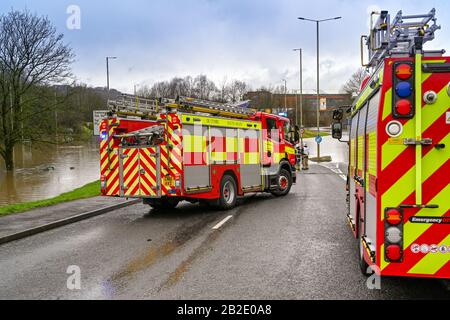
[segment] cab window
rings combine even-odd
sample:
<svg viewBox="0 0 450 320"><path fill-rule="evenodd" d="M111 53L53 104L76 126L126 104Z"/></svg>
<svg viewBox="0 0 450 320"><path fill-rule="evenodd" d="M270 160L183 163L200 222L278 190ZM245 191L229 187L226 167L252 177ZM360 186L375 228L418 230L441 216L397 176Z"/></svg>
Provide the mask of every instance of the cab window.
<svg viewBox="0 0 450 320"><path fill-rule="evenodd" d="M267 136L272 139L272 135L276 132L273 130L277 130L277 123L275 119L270 118L266 118L266 119Z"/></svg>
<svg viewBox="0 0 450 320"><path fill-rule="evenodd" d="M286 141L290 141L291 139L291 132L290 134L291 128L290 123L286 121L287 122L283 122L284 134L284 138Z"/></svg>

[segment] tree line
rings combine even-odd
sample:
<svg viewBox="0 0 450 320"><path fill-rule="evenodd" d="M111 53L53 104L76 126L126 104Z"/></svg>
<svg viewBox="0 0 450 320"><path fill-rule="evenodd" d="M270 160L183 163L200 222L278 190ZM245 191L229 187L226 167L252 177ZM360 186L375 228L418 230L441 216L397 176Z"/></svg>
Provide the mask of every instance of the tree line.
<svg viewBox="0 0 450 320"><path fill-rule="evenodd" d="M178 96L184 96L207 100L212 100L218 102L237 102L243 100L244 96L250 89L249 85L243 81L237 80L227 81L226 77L218 85L211 80L205 75L199 75L195 77L190 76L182 77L175 77L168 81L157 82L151 86L147 85L141 86L137 92L138 95L149 98L157 98L161 97L168 98L175 98Z"/></svg>

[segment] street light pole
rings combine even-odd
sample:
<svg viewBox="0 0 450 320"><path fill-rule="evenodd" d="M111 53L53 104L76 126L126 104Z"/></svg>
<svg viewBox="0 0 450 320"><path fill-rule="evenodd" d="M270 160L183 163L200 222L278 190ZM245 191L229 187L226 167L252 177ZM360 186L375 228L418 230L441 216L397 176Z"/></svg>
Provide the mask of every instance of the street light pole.
<svg viewBox="0 0 450 320"><path fill-rule="evenodd" d="M287 81L284 79L281 80L284 81L284 85L285 83L284 88L284 110L287 114Z"/></svg>
<svg viewBox="0 0 450 320"><path fill-rule="evenodd" d="M300 127L302 130L303 126L303 101L302 82L302 49L300 48L296 48L298 49L292 49L295 51L299 51L299 76L300 100L299 98L300 102L299 104L300 106ZM303 136L304 135L300 134L301 142L302 147L303 145ZM297 115L296 117L296 123L298 126ZM297 109L296 112L296 116L298 112L298 110Z"/></svg>
<svg viewBox="0 0 450 320"><path fill-rule="evenodd" d="M298 19L306 21L315 22L316 24L316 41L317 49L316 47L317 53L317 136L320 136L320 81L319 76L320 70L320 65L319 44L319 23L322 22L341 19L341 17L337 17L326 19L318 20L305 18L303 17L298 17ZM317 157L319 163L320 161L320 143L317 143Z"/></svg>
<svg viewBox="0 0 450 320"><path fill-rule="evenodd" d="M107 99L109 100L110 89L109 72L109 59L117 59L117 57L113 57L107 56L106 59L106 63L107 79Z"/></svg>

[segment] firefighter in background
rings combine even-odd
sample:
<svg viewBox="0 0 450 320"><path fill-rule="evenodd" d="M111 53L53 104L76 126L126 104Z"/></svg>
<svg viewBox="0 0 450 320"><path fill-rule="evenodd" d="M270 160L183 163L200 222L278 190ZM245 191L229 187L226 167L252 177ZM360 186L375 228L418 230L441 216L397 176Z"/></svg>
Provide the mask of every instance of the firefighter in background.
<svg viewBox="0 0 450 320"><path fill-rule="evenodd" d="M301 170L302 160L302 148L300 140L300 129L298 125L295 125L294 134L294 142L296 154L296 168L297 170Z"/></svg>
<svg viewBox="0 0 450 320"><path fill-rule="evenodd" d="M309 158L309 147L305 144L302 149L302 162L303 170L309 170L309 166L308 162Z"/></svg>

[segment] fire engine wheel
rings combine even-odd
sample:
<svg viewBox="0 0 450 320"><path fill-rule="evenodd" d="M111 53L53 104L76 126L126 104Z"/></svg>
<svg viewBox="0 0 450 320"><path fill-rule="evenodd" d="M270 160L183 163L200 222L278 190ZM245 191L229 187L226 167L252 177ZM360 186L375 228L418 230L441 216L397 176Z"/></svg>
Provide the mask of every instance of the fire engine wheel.
<svg viewBox="0 0 450 320"><path fill-rule="evenodd" d="M231 209L236 205L237 199L237 187L235 179L232 176L228 175L224 175L221 181L220 196L220 197L218 201L219 207L226 210Z"/></svg>
<svg viewBox="0 0 450 320"><path fill-rule="evenodd" d="M277 179L278 188L275 190L271 191L272 194L278 197L287 195L289 193L292 186L292 177L290 173L290 172L285 169L281 169Z"/></svg>
<svg viewBox="0 0 450 320"><path fill-rule="evenodd" d="M359 259L359 263L360 269L363 275L365 276L369 276L370 274L368 271L369 266L365 260L364 257L364 251L365 249L361 239L362 235L362 231L361 233L362 228L361 221L358 216L359 223L358 221L358 229L359 237L358 235Z"/></svg>
<svg viewBox="0 0 450 320"><path fill-rule="evenodd" d="M173 209L179 204L179 200L177 199L160 199L152 201L148 204L154 209L157 210L170 209L168 210Z"/></svg>

